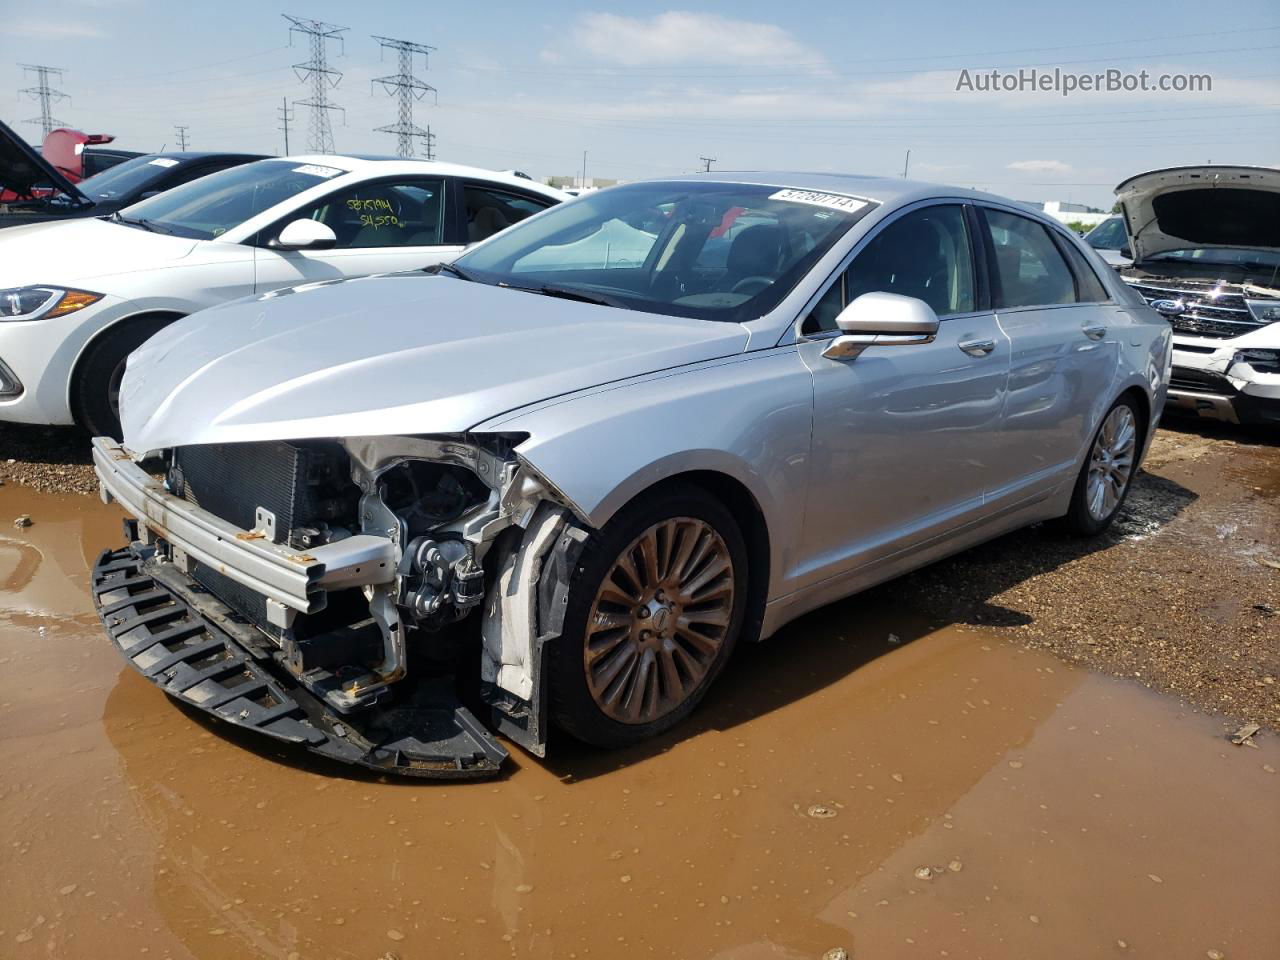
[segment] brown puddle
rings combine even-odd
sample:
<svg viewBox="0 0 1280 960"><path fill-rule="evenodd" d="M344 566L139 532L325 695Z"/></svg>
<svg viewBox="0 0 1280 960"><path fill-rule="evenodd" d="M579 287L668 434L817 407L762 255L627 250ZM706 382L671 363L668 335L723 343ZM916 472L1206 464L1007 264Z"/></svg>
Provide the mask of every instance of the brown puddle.
<svg viewBox="0 0 1280 960"><path fill-rule="evenodd" d="M557 742L546 765L518 753L504 781L466 786L375 782L336 768L252 751L259 741L217 732L123 667L99 632L84 591L91 557L120 538L117 514L86 497L56 497L0 486L0 878L0 957L316 958L557 957L815 958L836 946L856 957L1024 958L1273 956L1280 941L1280 774L1280 751L1265 737L1257 750L1226 743L1222 726L1137 687L1104 679L966 628L931 629L892 605L892 589L818 612L763 646L743 651L706 705L683 730L646 750L607 755ZM19 512L33 516L29 529L8 526Z"/></svg>

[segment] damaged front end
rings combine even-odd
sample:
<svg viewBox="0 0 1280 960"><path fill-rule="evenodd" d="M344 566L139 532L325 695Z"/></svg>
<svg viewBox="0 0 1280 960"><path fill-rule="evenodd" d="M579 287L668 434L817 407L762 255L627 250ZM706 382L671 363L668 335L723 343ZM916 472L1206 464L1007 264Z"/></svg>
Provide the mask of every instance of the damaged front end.
<svg viewBox="0 0 1280 960"><path fill-rule="evenodd" d="M546 727L541 675L541 648L556 635L567 582L586 534L570 505L514 452L521 436L357 437L339 440L265 441L177 447L139 464L128 450L107 438L94 439L94 459L104 500L119 502L130 516L127 548L104 554L94 572L94 599L113 639L129 663L176 698L228 720L340 759L393 773L421 776L483 776L496 774L507 754L459 701L451 672L470 639L480 634L480 692L500 730L537 755L545 753Z"/></svg>

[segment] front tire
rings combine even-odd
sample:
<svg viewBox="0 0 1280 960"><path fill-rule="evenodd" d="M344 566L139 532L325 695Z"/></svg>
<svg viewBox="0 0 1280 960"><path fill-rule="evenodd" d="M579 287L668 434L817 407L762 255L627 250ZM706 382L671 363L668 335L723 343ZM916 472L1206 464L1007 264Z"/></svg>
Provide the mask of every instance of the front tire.
<svg viewBox="0 0 1280 960"><path fill-rule="evenodd" d="M77 423L93 435L121 439L118 398L127 356L175 318L155 317L124 322L108 329L94 340L80 362L72 389L72 412Z"/></svg>
<svg viewBox="0 0 1280 960"><path fill-rule="evenodd" d="M569 592L563 633L549 645L548 668L552 716L558 726L579 740L602 747L622 747L645 740L674 726L694 709L724 667L741 631L746 604L747 554L742 534L731 513L716 499L696 485L673 486L626 507L586 544Z"/></svg>
<svg viewBox="0 0 1280 960"><path fill-rule="evenodd" d="M1126 499L1136 471L1142 421L1133 399L1122 397L1111 407L1099 426L1077 480L1068 512L1060 522L1067 532L1081 536L1096 536L1111 525Z"/></svg>

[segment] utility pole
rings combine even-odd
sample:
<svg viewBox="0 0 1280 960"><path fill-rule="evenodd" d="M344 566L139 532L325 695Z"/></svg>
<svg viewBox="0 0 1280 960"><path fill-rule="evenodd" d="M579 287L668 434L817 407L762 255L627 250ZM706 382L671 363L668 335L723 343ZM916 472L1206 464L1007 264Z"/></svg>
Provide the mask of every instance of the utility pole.
<svg viewBox="0 0 1280 960"><path fill-rule="evenodd" d="M908 174L910 155L910 149L907 149L906 154L904 161L904 165L903 169L902 178L907 178Z"/></svg>
<svg viewBox="0 0 1280 960"><path fill-rule="evenodd" d="M282 106L278 110L279 118L281 125L278 129L282 130L284 135L284 156L289 156L289 124L294 118L293 112L289 109L287 97L282 97Z"/></svg>
<svg viewBox="0 0 1280 960"><path fill-rule="evenodd" d="M19 94L25 94L40 104L40 117L27 119L27 123L39 124L42 129L42 138L47 136L54 128L65 125L52 115L52 103L70 98L63 92L51 87L50 79L61 82L63 74L63 69L43 65L21 64L24 73L35 73L36 82L34 86L20 90Z"/></svg>
<svg viewBox="0 0 1280 960"><path fill-rule="evenodd" d="M587 156L587 151L584 149L583 154L580 189L585 189L587 184L586 183Z"/></svg>
<svg viewBox="0 0 1280 960"><path fill-rule="evenodd" d="M425 151L425 159L430 160L435 160L435 153L434 149L436 137L428 124L423 140Z"/></svg>
<svg viewBox="0 0 1280 960"><path fill-rule="evenodd" d="M700 156L699 158L704 164L704 172L710 172L712 163L715 163L716 158L704 157Z"/></svg>
<svg viewBox="0 0 1280 960"><path fill-rule="evenodd" d="M436 48L405 40L374 36L383 51L392 50L398 54L398 73L374 79L371 84L380 84L388 95L396 95L398 99L398 120L396 124L376 128L375 132L393 133L397 135L397 157L406 158L414 156L413 139L417 137L427 140L429 152L431 147L429 130L424 130L413 124L413 105L416 100L421 100L428 92L437 93L436 89L413 75L414 54L421 54L425 71L429 52Z"/></svg>
<svg viewBox="0 0 1280 960"><path fill-rule="evenodd" d="M340 46L340 56L344 49L342 34L347 28L316 20L284 15L290 23L290 42L295 32L309 37L311 57L308 61L294 65L294 71L302 83L310 80L312 88L310 98L294 102L298 105L310 107L309 150L318 153L331 153L334 149L330 112L336 110L345 112L343 108L328 101L328 89L337 87L342 77L342 72L329 67L327 61L327 40L338 39Z"/></svg>
<svg viewBox="0 0 1280 960"><path fill-rule="evenodd" d="M178 143L178 149L186 152L188 144L187 132L190 126L184 125L174 125L174 128Z"/></svg>

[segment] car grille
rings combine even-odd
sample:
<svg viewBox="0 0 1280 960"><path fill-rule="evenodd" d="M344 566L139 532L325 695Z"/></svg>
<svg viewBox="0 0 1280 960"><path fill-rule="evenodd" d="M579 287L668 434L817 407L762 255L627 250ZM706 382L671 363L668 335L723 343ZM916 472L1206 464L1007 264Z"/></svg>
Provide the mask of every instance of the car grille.
<svg viewBox="0 0 1280 960"><path fill-rule="evenodd" d="M1139 292L1149 304L1156 300L1182 300L1188 306L1188 312L1169 319L1175 332L1204 337L1220 339L1234 338L1263 326L1247 309L1240 285L1217 281L1186 280L1171 278L1150 279L1128 277L1127 282Z"/></svg>
<svg viewBox="0 0 1280 960"><path fill-rule="evenodd" d="M1219 374L1175 366L1171 371L1170 382L1170 389L1183 390L1225 396L1233 396L1237 391L1227 379Z"/></svg>

